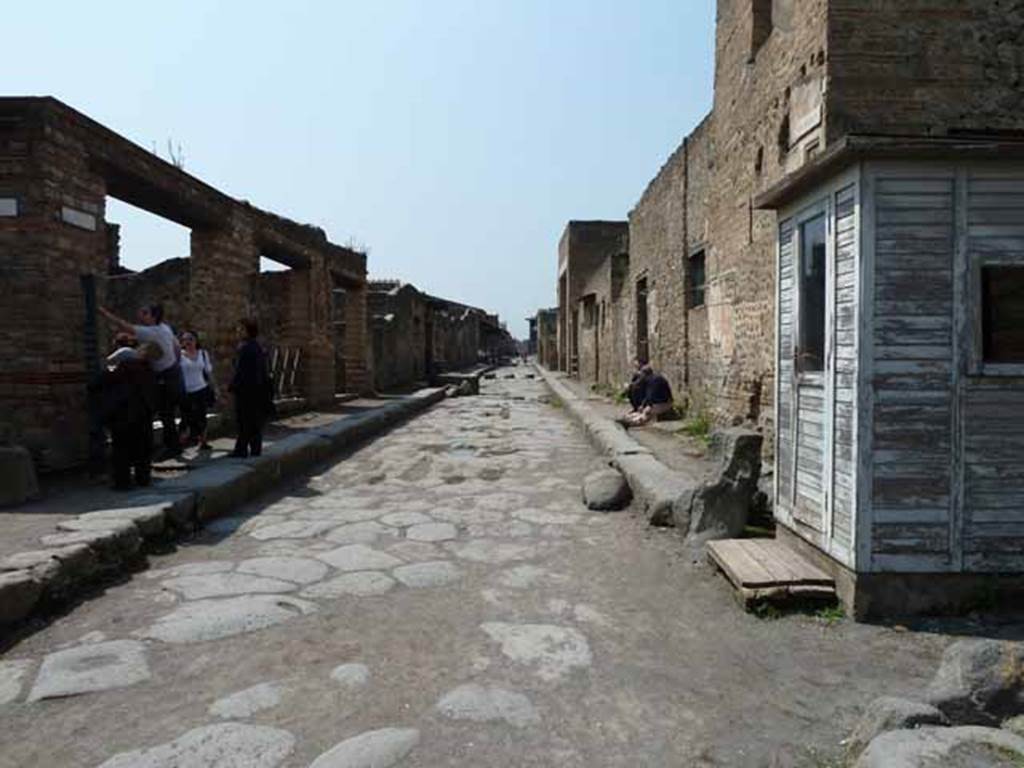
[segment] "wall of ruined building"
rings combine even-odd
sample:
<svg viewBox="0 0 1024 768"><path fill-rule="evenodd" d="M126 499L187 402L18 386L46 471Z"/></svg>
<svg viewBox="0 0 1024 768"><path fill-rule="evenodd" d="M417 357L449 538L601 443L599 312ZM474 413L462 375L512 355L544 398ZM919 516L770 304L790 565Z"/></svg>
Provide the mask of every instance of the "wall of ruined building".
<svg viewBox="0 0 1024 768"><path fill-rule="evenodd" d="M558 317L557 310L541 310L537 316L538 340L537 359L540 364L551 370L556 370L558 363L557 335Z"/></svg>
<svg viewBox="0 0 1024 768"><path fill-rule="evenodd" d="M628 227L627 222L599 221L570 221L559 243L560 274L565 276L566 294L560 298L559 318L562 325L559 343L565 345L563 352L568 364L574 364L576 376L589 383L606 383L610 380L609 373L614 367L613 359L617 352L611 322L605 323L611 301L611 264L613 259L629 250ZM589 320L584 309L583 298L593 295L594 311Z"/></svg>
<svg viewBox="0 0 1024 768"><path fill-rule="evenodd" d="M108 237L102 225L105 207L105 182L90 170L79 143L59 123L46 128L43 113L38 109L19 115L21 120L0 123L0 196L17 200L17 216L0 218L0 279L5 291L0 307L0 439L28 446L41 469L66 466L87 453L86 387L91 371L86 359L85 303L80 274L106 274ZM92 216L97 226L90 230L62 220L64 206L84 215L83 224ZM102 350L108 345L104 334L97 342Z"/></svg>
<svg viewBox="0 0 1024 768"><path fill-rule="evenodd" d="M403 286L392 291L370 293L370 321L374 352L373 363L375 388L382 391L404 388L426 379L428 375L426 368L427 344L426 334L428 305L423 295L411 286Z"/></svg>
<svg viewBox="0 0 1024 768"><path fill-rule="evenodd" d="M142 295L157 291L160 274L170 280L164 301L171 324L193 326L202 334L215 359L228 362L234 355L238 319L256 314L258 303L253 285L262 252L285 252L304 268L294 278L305 285L290 294L291 324L288 331L307 348L305 393L316 402L334 401L334 346L330 291L332 270L344 272L353 292L345 313L358 324L345 337L345 355L352 363L354 385L365 390L366 341L364 296L365 256L331 245L321 231L289 222L227 197L53 99L0 99L0 198L17 200L16 215L0 216L0 274L10 295L0 305L0 439L23 444L31 450L40 469L56 469L82 462L88 453L87 382L108 342L106 322L88 325L83 277L95 284L96 305L116 303L123 314L133 317L139 296L131 297L131 280ZM120 197L192 228L187 290L181 289L183 273L171 265L108 287L114 245L105 222L106 195ZM223 388L230 374L230 365L217 365L217 375Z"/></svg>
<svg viewBox="0 0 1024 768"><path fill-rule="evenodd" d="M830 0L829 9L828 65L830 82L827 102L830 141L848 132L944 136L950 131L1006 130L1024 130L1024 0L889 0L866 3L861 0Z"/></svg>
<svg viewBox="0 0 1024 768"><path fill-rule="evenodd" d="M433 360L435 372L455 371L473 366L477 363L481 346L480 325L478 317L471 312L457 309L437 309L433 314L432 324L433 340Z"/></svg>
<svg viewBox="0 0 1024 768"><path fill-rule="evenodd" d="M106 305L119 316L134 321L140 307L157 303L163 305L165 320L178 334L187 329L198 332L201 340L205 340L204 330L195 325L190 304L190 288L191 266L188 258L172 258L139 272L128 272L111 276L106 279Z"/></svg>

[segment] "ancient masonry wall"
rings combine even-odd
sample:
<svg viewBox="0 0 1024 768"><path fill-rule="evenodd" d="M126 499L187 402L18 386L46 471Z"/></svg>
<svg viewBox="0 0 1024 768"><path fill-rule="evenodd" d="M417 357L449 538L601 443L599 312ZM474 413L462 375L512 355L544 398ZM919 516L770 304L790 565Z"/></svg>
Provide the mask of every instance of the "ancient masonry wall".
<svg viewBox="0 0 1024 768"><path fill-rule="evenodd" d="M830 86L827 98L830 141L846 133L871 133L942 136L950 133L1007 132L1021 136L1021 113L1024 108L1024 3L1019 0L931 0L911 3L900 0L866 3L859 0L831 0L829 7L828 61Z"/></svg>
<svg viewBox="0 0 1024 768"><path fill-rule="evenodd" d="M1 98L0 103L0 272L8 295L0 307L0 440L26 445L42 470L78 464L87 454L89 434L87 384L108 342L105 322L96 322L94 306L114 303L129 317L143 301L161 300L167 307L167 319L174 325L198 329L216 360L231 361L236 345L236 324L241 317L260 316L259 259L262 254L294 268L287 274L286 310L277 332L305 350L303 393L314 403L334 402L335 358L331 305L333 283L342 282L348 291L346 313L359 322L347 323L343 345L350 386L356 391L366 390L365 255L331 244L321 230L292 222L233 199L51 98ZM104 218L107 194L191 228L190 257L186 264L176 260L139 275L119 276L112 233ZM216 369L222 387L230 375L230 364Z"/></svg>

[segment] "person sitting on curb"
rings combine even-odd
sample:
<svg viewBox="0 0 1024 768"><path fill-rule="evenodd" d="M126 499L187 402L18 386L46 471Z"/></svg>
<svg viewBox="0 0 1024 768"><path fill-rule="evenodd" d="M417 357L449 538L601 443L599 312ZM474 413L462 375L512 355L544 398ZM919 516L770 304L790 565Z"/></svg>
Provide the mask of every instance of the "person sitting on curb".
<svg viewBox="0 0 1024 768"><path fill-rule="evenodd" d="M671 411L673 407L673 397L670 385L665 377L659 373L655 373L649 365L644 365L647 374L644 378L643 396L638 407L624 417L621 423L628 428L643 426Z"/></svg>
<svg viewBox="0 0 1024 768"><path fill-rule="evenodd" d="M635 365L635 369L630 381L625 390L625 394L631 405L631 413L638 411L641 407L646 391L647 380L653 371L650 366L645 364L639 357L634 361Z"/></svg>

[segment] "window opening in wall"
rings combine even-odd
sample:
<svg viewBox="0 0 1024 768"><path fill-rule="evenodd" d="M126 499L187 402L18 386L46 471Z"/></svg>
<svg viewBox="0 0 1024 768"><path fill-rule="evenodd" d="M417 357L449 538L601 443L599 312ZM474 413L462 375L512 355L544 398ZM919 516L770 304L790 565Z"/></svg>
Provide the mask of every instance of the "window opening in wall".
<svg viewBox="0 0 1024 768"><path fill-rule="evenodd" d="M825 336L826 214L820 214L800 224L799 232L799 288L797 368L800 372L821 372L824 368Z"/></svg>
<svg viewBox="0 0 1024 768"><path fill-rule="evenodd" d="M637 358L642 362L646 363L649 359L648 336L648 309L647 305L648 287L646 278L640 278L636 284L636 323L637 345Z"/></svg>
<svg viewBox="0 0 1024 768"><path fill-rule="evenodd" d="M983 351L983 358L986 363L1024 363L1024 265L990 265L981 268L981 308Z"/></svg>
<svg viewBox="0 0 1024 768"><path fill-rule="evenodd" d="M703 306L705 302L706 272L705 251L701 249L690 256L688 262L688 268L686 272L688 307L692 309Z"/></svg>
<svg viewBox="0 0 1024 768"><path fill-rule="evenodd" d="M594 295L590 295L583 298L583 324L584 328L592 328L597 322L597 307Z"/></svg>
<svg viewBox="0 0 1024 768"><path fill-rule="evenodd" d="M752 61L760 49L770 36L773 30L773 0L751 0L752 17L751 48L750 57Z"/></svg>

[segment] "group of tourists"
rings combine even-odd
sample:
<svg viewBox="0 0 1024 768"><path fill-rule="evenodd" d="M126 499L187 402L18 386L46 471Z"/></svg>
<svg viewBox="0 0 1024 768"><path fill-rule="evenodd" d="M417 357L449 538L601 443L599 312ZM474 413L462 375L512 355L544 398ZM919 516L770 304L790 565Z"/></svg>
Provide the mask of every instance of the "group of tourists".
<svg viewBox="0 0 1024 768"><path fill-rule="evenodd" d="M112 350L99 377L100 399L104 425L110 433L113 486L118 489L150 485L153 454L153 418L161 422L163 446L156 459L164 460L180 456L185 448L196 445L201 453L212 451L207 439L207 412L217 404L218 396L210 353L202 347L198 333L189 329L177 335L165 321L161 304L142 306L134 324L101 307L100 312L117 329ZM273 409L273 388L265 351L259 341L256 321L246 319L238 322L239 346L229 390L233 396L238 434L232 456L244 458L261 454L263 425ZM181 413L181 430L177 420Z"/></svg>

